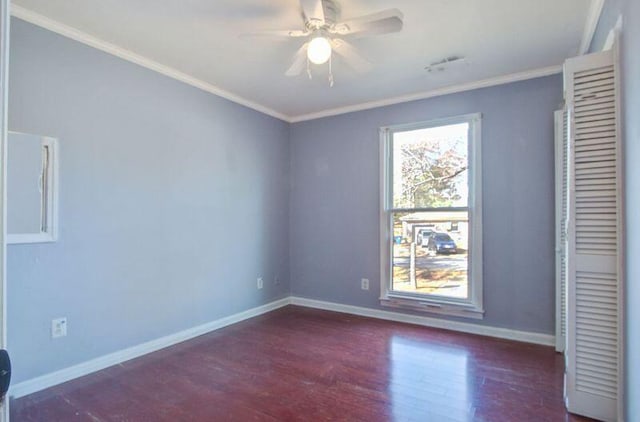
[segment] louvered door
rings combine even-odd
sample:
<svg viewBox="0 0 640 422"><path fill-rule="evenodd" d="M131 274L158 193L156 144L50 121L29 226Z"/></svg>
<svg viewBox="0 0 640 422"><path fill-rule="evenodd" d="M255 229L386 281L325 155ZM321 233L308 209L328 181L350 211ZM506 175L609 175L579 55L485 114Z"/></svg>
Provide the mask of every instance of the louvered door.
<svg viewBox="0 0 640 422"><path fill-rule="evenodd" d="M568 147L569 143L568 136L568 113L564 110L555 111L555 169L556 191L555 195L556 207L556 351L564 352L566 345L567 290L567 239L568 201Z"/></svg>
<svg viewBox="0 0 640 422"><path fill-rule="evenodd" d="M604 420L617 420L620 396L621 334L620 302L621 270L621 206L619 132L617 118L617 80L613 52L605 52L569 60L565 66L565 81L566 97L569 114L569 180L568 212L567 301L566 400L568 409L572 412Z"/></svg>

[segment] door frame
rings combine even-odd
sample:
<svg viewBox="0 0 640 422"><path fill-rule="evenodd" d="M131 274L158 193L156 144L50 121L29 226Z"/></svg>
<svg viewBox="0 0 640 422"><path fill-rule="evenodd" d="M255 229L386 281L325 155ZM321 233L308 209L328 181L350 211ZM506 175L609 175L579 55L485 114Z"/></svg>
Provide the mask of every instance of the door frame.
<svg viewBox="0 0 640 422"><path fill-rule="evenodd" d="M7 349L7 331L6 327L7 313L7 307L6 250L6 177L8 122L7 116L8 112L8 83L9 61L10 9L10 0L0 0L0 348ZM0 422L9 422L9 401L8 395L0 406Z"/></svg>

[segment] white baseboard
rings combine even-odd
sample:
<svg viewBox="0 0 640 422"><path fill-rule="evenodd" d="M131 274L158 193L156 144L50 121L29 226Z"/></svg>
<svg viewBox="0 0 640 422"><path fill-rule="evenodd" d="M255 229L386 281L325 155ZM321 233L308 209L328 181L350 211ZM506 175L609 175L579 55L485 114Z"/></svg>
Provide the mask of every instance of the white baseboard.
<svg viewBox="0 0 640 422"><path fill-rule="evenodd" d="M329 302L298 297L291 297L291 304L301 306L338 312L393 321L413 324L474 334L530 343L547 346L555 346L555 336L541 333L529 332L462 322L407 314Z"/></svg>
<svg viewBox="0 0 640 422"><path fill-rule="evenodd" d="M323 301L297 297L288 297L279 300L173 334L106 355L63 369L19 383L11 387L9 395L14 398L22 397L71 380L179 343L216 330L280 308L291 304L300 306L344 313L380 319L444 329L499 338L519 341L542 345L552 346L556 343L553 335L513 330L468 323L400 313Z"/></svg>
<svg viewBox="0 0 640 422"><path fill-rule="evenodd" d="M88 374L95 372L126 361L185 341L216 330L280 308L290 304L290 298L287 297L279 300L235 314L173 334L90 360L85 362L19 383L11 387L9 395L14 398L22 397Z"/></svg>

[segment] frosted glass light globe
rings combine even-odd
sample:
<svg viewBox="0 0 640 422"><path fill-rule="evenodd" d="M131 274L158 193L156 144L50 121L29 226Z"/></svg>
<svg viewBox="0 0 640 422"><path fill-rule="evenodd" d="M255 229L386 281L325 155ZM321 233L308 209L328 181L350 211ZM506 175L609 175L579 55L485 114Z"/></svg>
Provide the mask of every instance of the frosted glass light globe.
<svg viewBox="0 0 640 422"><path fill-rule="evenodd" d="M326 37L318 36L320 37L313 38L309 44L307 51L308 58L312 63L317 64L321 64L326 63L329 59L331 55L332 51L331 46L329 41Z"/></svg>

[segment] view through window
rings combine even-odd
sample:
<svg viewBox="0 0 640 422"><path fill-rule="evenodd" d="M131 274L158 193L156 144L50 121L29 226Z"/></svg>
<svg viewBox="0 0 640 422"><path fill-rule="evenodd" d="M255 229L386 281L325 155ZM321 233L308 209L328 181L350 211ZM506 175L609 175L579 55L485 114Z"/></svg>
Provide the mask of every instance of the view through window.
<svg viewBox="0 0 640 422"><path fill-rule="evenodd" d="M392 272L391 290L395 292L430 295L463 300L468 299L470 294L469 279L469 144L470 122L459 123L413 130L393 132L390 145L391 163L392 217Z"/></svg>

